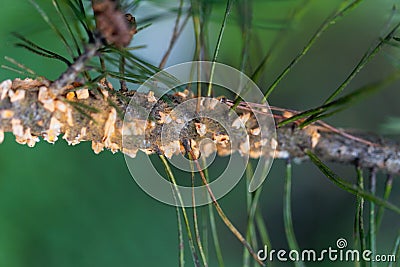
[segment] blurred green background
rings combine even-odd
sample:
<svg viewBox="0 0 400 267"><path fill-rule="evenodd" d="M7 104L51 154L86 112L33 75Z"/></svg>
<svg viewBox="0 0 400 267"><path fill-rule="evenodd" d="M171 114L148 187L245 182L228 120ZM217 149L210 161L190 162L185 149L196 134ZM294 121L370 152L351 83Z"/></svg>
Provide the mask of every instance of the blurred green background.
<svg viewBox="0 0 400 267"><path fill-rule="evenodd" d="M0 147L0 266L13 267L36 266L178 266L178 244L175 208L160 203L145 194L131 178L122 154L113 155L108 151L95 156L88 142L71 148L62 139L53 146L42 141L33 149L15 143L13 135L7 134L4 142ZM346 77L372 43L387 30L387 21L397 22L400 18L398 12L393 16L392 6L396 1L364 0L361 5L323 35L306 56L279 85L269 99L271 105L296 109L307 109L320 104ZM356 198L334 186L310 162L294 166L293 197L293 220L300 248L323 249L335 245L337 238L346 238L351 245ZM0 12L0 62L7 65L4 56L11 57L25 64L41 75L54 79L65 69L63 65L14 47L11 32L17 32L48 48L64 53L61 44L45 24L28 0L3 0ZM300 18L290 25L283 40L273 52L259 85L264 90L301 49L323 21L342 1L309 1ZM335 126L379 133L382 125L388 117L400 117L398 83L389 87L327 120ZM254 16L253 39L250 50L251 68L265 55L288 14L308 1L260 1L253 1ZM285 171L283 162L276 161L264 186L261 204L274 249L287 248L282 217L283 180ZM149 46L137 54L154 64L158 63L169 42L175 14L170 13L162 20L158 21L135 37L135 45L145 44ZM350 85L346 92L386 76L399 64L400 52L390 47L384 47L381 53L368 64ZM219 61L235 67L239 66L241 50L241 36L235 20L238 14L234 9L222 43ZM234 190L221 200L222 209L243 233L246 223L245 184L241 182ZM400 226L399 216L387 210L378 237L378 252L389 254ZM226 266L241 266L242 246L217 218ZM193 49L192 27L190 22L172 53L168 65L191 60ZM224 1L213 1L212 21L209 28L210 46L214 46L225 6ZM135 15L138 22L155 12L164 12L171 5L171 1L150 1ZM351 180L355 178L354 167L330 164L342 177ZM396 178L390 202L400 204L400 191ZM56 15L51 6L51 1L37 0L52 18ZM0 80L20 76L3 68L0 72ZM385 176L378 174L378 192L382 193ZM345 262L327 263L322 266L347 266ZM187 249L187 266L192 266L189 250ZM215 257L211 257L210 266L216 266ZM287 266L287 264L275 262L273 266ZM307 266L323 265L321 263L311 263Z"/></svg>

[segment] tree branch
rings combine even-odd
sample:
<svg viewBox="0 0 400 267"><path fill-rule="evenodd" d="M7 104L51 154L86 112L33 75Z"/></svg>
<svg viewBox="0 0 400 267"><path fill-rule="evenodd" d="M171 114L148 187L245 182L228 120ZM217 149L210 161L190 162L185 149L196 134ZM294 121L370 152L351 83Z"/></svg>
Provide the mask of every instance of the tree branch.
<svg viewBox="0 0 400 267"><path fill-rule="evenodd" d="M254 118L254 114L249 111L250 103L243 103L236 108L237 115L244 119L250 147L243 146L243 142L231 143L224 128L219 124L205 118L186 124L178 140L169 140L167 146L161 139L161 132L164 126L174 119L171 112L174 107L193 97L181 92L156 100L152 93L144 94L132 91L124 92L113 91L111 85L104 82L98 83L96 88L91 90L79 84L71 85L65 88L63 95L54 96L51 92L50 83L47 79L4 80L0 85L0 144L4 140L4 132L13 132L18 143L33 147L42 138L51 144L57 141L60 134L72 146L84 141L91 141L93 150L97 154L105 148L115 152L120 151L134 158L139 149L149 154L158 153L170 157L174 154L186 151L184 146L190 146L195 153L199 154L201 141L209 137L215 145L201 151L206 154L211 153L214 148L221 157L234 151L256 158L267 152L277 158L307 159L305 150L310 148L321 160L346 164L358 164L359 167L377 169L387 173L396 175L400 174L400 146L393 141L366 134L361 137L356 137L320 122L317 122L302 129L293 123L277 129L277 139L272 138L267 145L272 148L268 150L259 150L260 145L265 143L258 133L259 126ZM134 134L145 136L147 142L145 146L134 144L123 145L122 135L125 130L123 120L130 100L134 95L141 106L154 105L150 115L151 119L144 121L130 121ZM282 116L274 116L277 122L282 119ZM223 98L214 101L225 102ZM214 105L209 103L209 109Z"/></svg>

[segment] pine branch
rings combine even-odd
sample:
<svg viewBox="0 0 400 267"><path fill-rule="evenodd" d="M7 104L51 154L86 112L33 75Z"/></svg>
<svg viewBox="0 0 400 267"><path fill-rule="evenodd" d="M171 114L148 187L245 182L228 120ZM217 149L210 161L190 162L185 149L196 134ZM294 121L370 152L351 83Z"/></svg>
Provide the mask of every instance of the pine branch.
<svg viewBox="0 0 400 267"><path fill-rule="evenodd" d="M316 122L302 129L295 123L291 123L277 129L277 137L267 144L270 149L264 150L258 149L267 141L260 138L257 121L249 110L251 103L241 103L235 110L245 124L250 146L244 146L244 140L239 137L240 142L231 143L224 128L220 124L204 119L188 124L182 132L179 140L171 140L167 145L160 139L163 126L172 120L171 111L174 107L193 97L180 92L156 100L151 92L149 94L137 93L133 91L119 92L112 90L111 85L100 81L93 90L78 84L68 86L62 95L54 96L51 92L51 84L47 79L4 80L0 85L0 144L4 138L4 132L13 132L17 142L32 147L42 138L51 144L57 141L60 134L72 146L84 141L91 141L93 150L96 154L107 148L114 153L120 151L134 158L139 149L149 154L156 153L170 157L174 154L186 151L185 146L190 146L195 155L200 153L198 144L207 137L214 141L218 155L223 156L235 151L253 158L257 158L266 153L280 159L307 159L306 150L310 150L322 160L347 164L356 164L363 168L376 169L389 174L400 175L400 146L393 141L366 134L361 137L356 137L320 122ZM133 121L133 134L144 134L148 144L144 147L139 145L127 147L122 143L123 120L129 101L134 95L141 107L155 104L150 119L146 121ZM228 104L233 104L225 99L213 99ZM284 118L275 114L276 123ZM207 109L214 105L211 100ZM207 154L213 149L211 145Z"/></svg>

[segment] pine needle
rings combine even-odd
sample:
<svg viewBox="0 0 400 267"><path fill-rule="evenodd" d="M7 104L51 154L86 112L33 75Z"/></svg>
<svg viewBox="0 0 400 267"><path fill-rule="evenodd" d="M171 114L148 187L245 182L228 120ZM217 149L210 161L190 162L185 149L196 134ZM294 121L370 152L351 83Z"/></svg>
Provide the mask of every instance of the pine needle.
<svg viewBox="0 0 400 267"><path fill-rule="evenodd" d="M327 19L314 34L306 45L303 49L291 62L282 72L275 80L272 84L267 90L264 95L263 102L265 102L269 96L280 82L289 72L307 53L319 37L325 32L341 18L358 6L363 0L355 0L347 5L341 8L332 16ZM350 1L346 1L346 3L348 2Z"/></svg>
<svg viewBox="0 0 400 267"><path fill-rule="evenodd" d="M292 174L292 165L289 159L286 163L286 174L284 192L284 208L283 212L284 216L284 222L286 237L290 250L298 251L299 252L300 250L295 236L292 218L291 201ZM295 261L294 263L296 267L303 267L306 265L301 261Z"/></svg>
<svg viewBox="0 0 400 267"><path fill-rule="evenodd" d="M335 185L349 193L362 197L368 201L373 202L377 205L382 206L399 214L400 214L400 208L393 204L376 196L349 183L338 176L319 159L314 153L307 149L305 152L311 160L329 180L335 184Z"/></svg>

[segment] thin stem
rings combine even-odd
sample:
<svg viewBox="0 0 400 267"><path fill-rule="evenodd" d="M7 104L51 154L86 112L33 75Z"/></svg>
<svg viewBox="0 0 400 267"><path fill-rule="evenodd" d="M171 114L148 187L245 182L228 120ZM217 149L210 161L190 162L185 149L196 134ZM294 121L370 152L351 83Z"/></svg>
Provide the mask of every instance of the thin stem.
<svg viewBox="0 0 400 267"><path fill-rule="evenodd" d="M400 232L399 232L395 241L395 242L391 255L394 255L396 259L398 259L400 255ZM395 262L397 261L394 262L390 262L388 265L388 267L392 267L397 266Z"/></svg>
<svg viewBox="0 0 400 267"><path fill-rule="evenodd" d="M69 60L62 56L56 53L41 47L38 45L27 39L21 35L17 33L13 33L13 35L22 41L24 42L22 43L16 43L16 46L22 47L34 53L44 57L55 59L59 60L63 62L68 66L72 64Z"/></svg>
<svg viewBox="0 0 400 267"><path fill-rule="evenodd" d="M102 45L100 41L96 39L94 43L90 43L86 45L84 53L76 59L74 63L63 73L62 73L60 77L52 83L51 88L54 95L59 95L64 92L64 87L69 84L75 81L80 73L85 71L86 63L94 57L97 53L97 51Z"/></svg>
<svg viewBox="0 0 400 267"><path fill-rule="evenodd" d="M183 234L183 230L181 216L177 198L175 190L173 188L173 195L176 205L175 204L177 218L178 228L178 243L179 241L178 249L179 267L184 267L185 262L184 257L184 247Z"/></svg>
<svg viewBox="0 0 400 267"><path fill-rule="evenodd" d="M208 258L209 256L209 235L208 216L207 218L208 213L208 209L205 207L201 209L201 226L202 232L201 230L202 236L202 241L205 257Z"/></svg>
<svg viewBox="0 0 400 267"><path fill-rule="evenodd" d="M338 176L330 169L310 150L306 148L305 153L310 159L324 174L327 178L340 188L348 192L357 196L361 196L365 199L378 205L383 206L399 214L400 214L400 208L393 204L378 197L371 193L365 191L344 180Z"/></svg>
<svg viewBox="0 0 400 267"><path fill-rule="evenodd" d="M373 47L370 47L369 49L355 67L350 74L340 86L325 100L324 105L330 102L344 90L348 85L356 76L363 68L366 64L372 60L377 53L381 50L382 46L390 40L395 32L400 26L400 22L393 27L393 28L385 37L381 38L377 44ZM321 119L318 113L311 116L305 121L301 125L305 126L309 124L316 120Z"/></svg>
<svg viewBox="0 0 400 267"><path fill-rule="evenodd" d="M64 14L64 12L62 12L58 2L59 1L53 0L53 5L60 16L70 36L73 41L75 48L79 56L81 53L81 51L77 40L70 26L70 22L69 24ZM73 56L73 54L70 55Z"/></svg>
<svg viewBox="0 0 400 267"><path fill-rule="evenodd" d="M210 75L210 81L208 85L207 94L207 95L209 98L212 94L212 80L214 75L215 69L215 63L217 59L221 44L223 35L226 25L227 19L230 13L231 7L231 0L227 0L227 3L225 12L223 20L218 37L217 42L212 61L213 62L212 65Z"/></svg>
<svg viewBox="0 0 400 267"><path fill-rule="evenodd" d="M196 267L200 267L200 263L196 252L190 227L189 219L188 218L185 207L184 207L182 198L180 193L177 187L177 183L170 167L168 162L165 157L166 156L160 155L159 156L165 168L166 172L172 183L173 187L173 191L176 195L178 199L178 206L179 204L183 214L183 215L187 231L189 242L189 243L192 253L193 260Z"/></svg>
<svg viewBox="0 0 400 267"><path fill-rule="evenodd" d="M364 198L361 196L357 196L357 204L354 229L355 227L354 233L354 242L355 247L357 247L359 243L360 247L360 251L364 251L366 249L364 227L364 222L363 218L364 212ZM362 190L364 190L364 181L362 169L358 166L357 167L357 186ZM356 266L360 266L361 262L361 266L365 266L365 262L363 260L360 262L355 262Z"/></svg>
<svg viewBox="0 0 400 267"><path fill-rule="evenodd" d="M303 49L292 61L275 80L270 87L269 87L264 95L263 102L265 102L269 96L276 87L280 82L288 73L302 58L310 49L318 38L332 25L336 23L338 19L342 18L344 16L349 12L358 6L363 0L355 0L337 12L326 20L315 33Z"/></svg>
<svg viewBox="0 0 400 267"><path fill-rule="evenodd" d="M383 198L384 200L388 200L390 196L392 190L393 184L393 175L388 174L387 177L385 184L385 186ZM384 212L384 208L383 207L379 207L377 212L376 219L376 231L378 232L381 225L382 220Z"/></svg>
<svg viewBox="0 0 400 267"><path fill-rule="evenodd" d="M251 80L252 80L256 83L258 82L261 74L264 70L266 65L271 57L271 55L276 48L280 46L284 39L291 35L287 33L290 28L290 24L298 22L300 17L303 15L305 9L308 5L310 1L311 0L306 0L301 3L285 20L288 21L288 25L282 29L279 33L279 36L274 39L274 41L269 48L269 50L254 71L251 76Z"/></svg>
<svg viewBox="0 0 400 267"><path fill-rule="evenodd" d="M193 218L196 240L203 263L204 266L207 267L208 265L206 256L204 252L203 246L201 240L201 236L199 230L198 217L197 215L196 202L194 190L195 186L195 172L193 163L191 160L190 165L191 169L192 189L192 193L193 213ZM192 160L190 156L189 154L189 159Z"/></svg>
<svg viewBox="0 0 400 267"><path fill-rule="evenodd" d="M257 238L255 230L255 222L254 218L258 205L258 201L262 191L262 186L255 191L251 193L247 191L246 193L247 211L248 217L247 221L246 238L251 243L253 247L257 247ZM246 189L248 188L253 174L253 170L250 161L246 167ZM243 266L250 266L249 252L245 249L243 253Z"/></svg>
<svg viewBox="0 0 400 267"><path fill-rule="evenodd" d="M183 230L181 216L180 212L179 207L180 206L176 205L176 211L178 227L178 241L179 243L178 248L179 266L180 267L184 267L185 262L184 259L184 249ZM178 203L176 197L175 193L173 194L175 201L175 203Z"/></svg>
<svg viewBox="0 0 400 267"><path fill-rule="evenodd" d="M251 1L239 1L237 9L240 11L238 12L242 11L242 13L239 13L239 25L241 26L242 38L242 46L241 57L240 70L242 73L246 73L246 68L250 65L248 61L249 61L249 52L251 51L250 46L251 35L252 23L252 12L253 14L252 6L253 2Z"/></svg>
<svg viewBox="0 0 400 267"><path fill-rule="evenodd" d="M353 79L370 60L379 52L382 47L384 43L391 39L396 30L400 27L400 22L393 27L393 28L385 37L381 38L374 48L372 47L367 51L359 62L350 74L340 86L325 100L324 104L331 102L336 96L342 92Z"/></svg>
<svg viewBox="0 0 400 267"><path fill-rule="evenodd" d="M224 267L224 262L221 248L218 235L218 231L216 225L213 207L210 203L208 206L208 211L211 229L211 232L215 249L216 257L217 255L218 265L220 267ZM204 170L204 175L208 185L209 181L209 175L208 170L206 167ZM203 160L205 160L203 156Z"/></svg>
<svg viewBox="0 0 400 267"><path fill-rule="evenodd" d="M42 17L44 20L55 33L60 38L67 50L70 55L73 55L72 49L62 33L60 32L59 28L54 25L51 21L47 15L34 0L29 0L31 3L36 9Z"/></svg>
<svg viewBox="0 0 400 267"><path fill-rule="evenodd" d="M371 201L370 204L369 225L369 248L372 253L372 257L376 255L376 226L375 207L375 203ZM376 170L372 169L370 173L370 191L372 195L375 195L376 191ZM371 267L376 267L376 264L373 260L371 263Z"/></svg>
<svg viewBox="0 0 400 267"><path fill-rule="evenodd" d="M400 71L396 71L383 79L379 81L362 87L353 92L339 98L338 99L322 105L318 107L310 109L300 113L298 113L293 116L282 121L278 123L278 128L288 124L296 121L303 118L317 114L321 114L331 109L351 103L358 100L360 96L372 93L390 84L399 79L400 75ZM304 123L303 126L307 126Z"/></svg>
<svg viewBox="0 0 400 267"><path fill-rule="evenodd" d="M202 180L207 189L207 190L216 209L220 217L233 234L237 237L240 242L247 248L249 252L253 257L261 266L265 266L263 262L259 259L258 258L256 254L250 245L245 239L243 236L230 221L223 211L216 199L208 184L200 165L193 152L194 151L188 151L191 155L194 160L197 167L200 171L199 172Z"/></svg>
<svg viewBox="0 0 400 267"><path fill-rule="evenodd" d="M124 56L122 55L120 55L119 70L119 72L122 78L123 77L125 76L125 65L126 61ZM119 82L120 82L120 90L123 92L127 92L128 90L125 79L121 78Z"/></svg>
<svg viewBox="0 0 400 267"><path fill-rule="evenodd" d="M291 200L292 166L289 158L286 163L286 175L284 191L284 212L283 210L284 218L284 222L286 237L290 250L300 251L295 235L294 230L292 217ZM295 261L294 263L296 267L305 267L304 263L301 261Z"/></svg>
<svg viewBox="0 0 400 267"><path fill-rule="evenodd" d="M194 31L195 37L195 49L194 60L200 60L201 46L201 33L200 12L200 4L198 0L192 0L191 2L192 16ZM201 103L201 97L202 93L201 88L201 84L197 82L197 97L198 95L197 102L196 111L198 112L200 111ZM198 81L200 77L200 73L198 70Z"/></svg>
<svg viewBox="0 0 400 267"><path fill-rule="evenodd" d="M172 35L169 45L169 46L162 59L159 65L159 68L162 69L165 65L168 59L174 45L179 36L179 34L181 31L179 29L179 24L182 13L183 5L184 0L180 0L178 11ZM181 28L182 29L183 28L185 24L183 24Z"/></svg>
<svg viewBox="0 0 400 267"><path fill-rule="evenodd" d="M268 232L266 224L259 209L256 210L255 218L257 226L257 228L261 238L261 240L263 243L265 245L270 248L272 247Z"/></svg>
<svg viewBox="0 0 400 267"><path fill-rule="evenodd" d="M27 76L32 77L37 77L37 75L34 71L27 67L23 64L19 62L14 59L7 56L5 56L4 59L11 63L15 65L23 71L20 71L14 70L18 72L26 73ZM2 65L3 68L7 68L7 66ZM9 68L11 68L10 66Z"/></svg>

